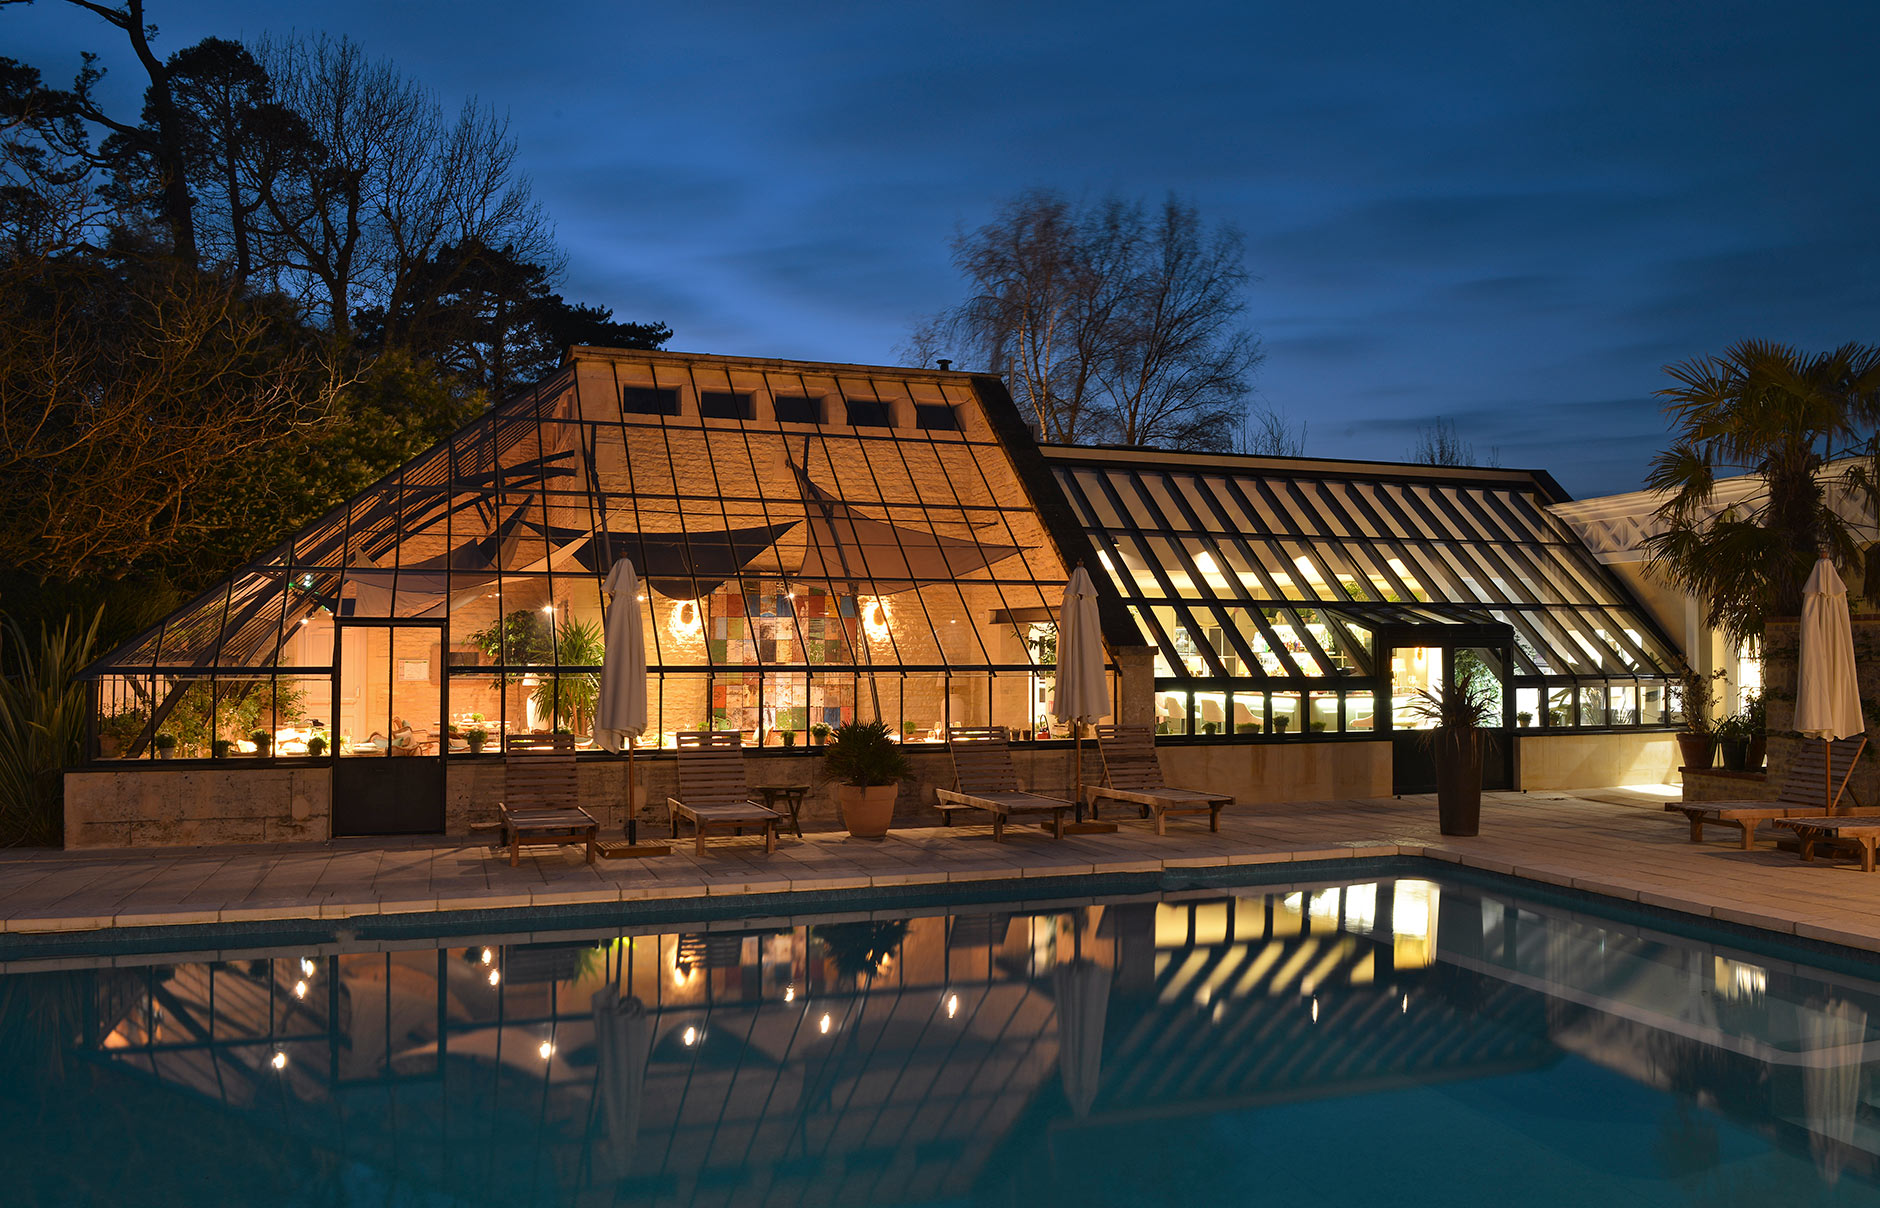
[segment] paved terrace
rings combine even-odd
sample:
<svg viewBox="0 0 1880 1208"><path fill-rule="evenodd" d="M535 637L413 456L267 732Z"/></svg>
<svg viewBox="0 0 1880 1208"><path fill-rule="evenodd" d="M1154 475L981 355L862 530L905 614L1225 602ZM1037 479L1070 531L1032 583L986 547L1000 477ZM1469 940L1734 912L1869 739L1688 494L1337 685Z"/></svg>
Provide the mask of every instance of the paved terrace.
<svg viewBox="0 0 1880 1208"><path fill-rule="evenodd" d="M1691 845L1683 817L1664 813L1664 791L1609 789L1569 793L1485 793L1481 836L1465 839L1441 837L1431 796L1247 806L1226 811L1219 836L1188 820L1171 820L1167 837L1157 837L1149 824L1125 820L1117 834L1052 838L1032 828L1012 828L1005 844L994 844L987 826L900 830L874 843L831 832L784 839L772 857L755 838L714 840L706 858L694 858L689 841L663 859L584 862L576 848L533 849L516 869L483 846L342 841L324 844L106 852L0 852L0 931L38 932L599 903L630 900L880 887L1395 855L1425 856L1622 899L1880 952L1880 875L1861 874L1856 863L1828 856L1804 866L1793 853L1767 847L1741 852L1734 828L1711 828L1716 840Z"/></svg>

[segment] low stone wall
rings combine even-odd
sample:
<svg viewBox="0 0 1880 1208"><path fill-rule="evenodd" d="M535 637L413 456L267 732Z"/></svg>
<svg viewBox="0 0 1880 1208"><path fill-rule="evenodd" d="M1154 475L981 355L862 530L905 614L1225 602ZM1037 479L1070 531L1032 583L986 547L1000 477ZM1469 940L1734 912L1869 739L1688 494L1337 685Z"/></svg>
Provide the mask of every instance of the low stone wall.
<svg viewBox="0 0 1880 1208"><path fill-rule="evenodd" d="M1522 734L1518 739L1519 785L1524 790L1563 790L1630 784L1679 784L1680 755L1675 733L1663 732L1618 733L1603 732L1580 734Z"/></svg>
<svg viewBox="0 0 1880 1208"><path fill-rule="evenodd" d="M325 768L202 767L183 770L80 770L64 774L64 835L67 849L208 845L323 840L329 837L331 773Z"/></svg>
<svg viewBox="0 0 1880 1208"><path fill-rule="evenodd" d="M1776 783L1763 773L1735 772L1718 769L1697 770L1684 769L1682 800L1686 803L1773 801L1777 795Z"/></svg>
<svg viewBox="0 0 1880 1208"><path fill-rule="evenodd" d="M249 766L75 771L66 773L66 846L71 849L253 843L330 838L331 772L325 767L263 768ZM1170 784L1232 794L1242 802L1263 803L1389 796L1391 788L1391 750L1389 742L1291 742L1164 746L1159 753ZM812 748L789 752L774 749L747 753L747 782L808 783L800 818L805 832L842 829L835 785L822 774L823 759ZM467 837L473 824L495 820L504 785L502 760L491 758L449 760L446 777L445 834ZM935 789L952 785L952 764L944 748L915 745L906 751L914 770L896 801L896 826L939 826ZM585 807L614 835L625 827L625 761L581 760L577 768ZM1068 796L1073 792L1074 750L1020 746L1012 749L1022 787L1043 793ZM677 761L666 755L636 761L643 821L652 821L654 835L665 834L666 799L677 792ZM1082 749L1084 782L1100 782L1103 768L1094 740Z"/></svg>

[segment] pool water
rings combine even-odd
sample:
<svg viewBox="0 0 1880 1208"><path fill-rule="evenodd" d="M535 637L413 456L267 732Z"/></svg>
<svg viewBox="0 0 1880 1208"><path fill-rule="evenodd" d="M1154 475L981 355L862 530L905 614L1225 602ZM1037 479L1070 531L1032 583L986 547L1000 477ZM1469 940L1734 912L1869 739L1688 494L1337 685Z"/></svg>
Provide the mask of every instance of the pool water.
<svg viewBox="0 0 1880 1208"><path fill-rule="evenodd" d="M184 952L9 962L0 982L0 1203L254 1205L1168 1205L1315 1204L1880 1204L1880 1087L1874 1083L1880 984L1852 960L1736 935L1669 934L1661 923L1533 900L1508 887L1384 878L909 911L392 941L334 938L285 947L205 932Z"/></svg>

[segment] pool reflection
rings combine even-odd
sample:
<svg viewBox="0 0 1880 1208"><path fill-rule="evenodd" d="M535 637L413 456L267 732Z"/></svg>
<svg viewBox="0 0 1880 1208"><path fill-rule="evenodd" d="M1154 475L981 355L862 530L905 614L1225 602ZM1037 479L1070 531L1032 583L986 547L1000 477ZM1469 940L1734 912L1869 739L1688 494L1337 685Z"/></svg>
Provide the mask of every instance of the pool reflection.
<svg viewBox="0 0 1880 1208"><path fill-rule="evenodd" d="M1548 1071L1575 1058L1669 1097L1680 1119L1713 1116L1818 1181L1872 1180L1880 1137L1866 1090L1877 998L1873 983L1618 923L1414 879L1060 903L897 918L832 916L707 931L482 938L449 946L233 953L3 977L8 1091L83 1107L134 1083L163 1102L214 1104L231 1152L290 1138L268 1178L336 1180L394 1198L436 1194L466 1203L857 1203L1106 1198L1107 1139L1147 1121L1216 1116ZM1712 1169L1728 1158L1705 1123L1651 1142L1667 1179ZM56 1061L24 1060L35 1044L57 1047ZM0 1147L33 1145L30 1129Z"/></svg>

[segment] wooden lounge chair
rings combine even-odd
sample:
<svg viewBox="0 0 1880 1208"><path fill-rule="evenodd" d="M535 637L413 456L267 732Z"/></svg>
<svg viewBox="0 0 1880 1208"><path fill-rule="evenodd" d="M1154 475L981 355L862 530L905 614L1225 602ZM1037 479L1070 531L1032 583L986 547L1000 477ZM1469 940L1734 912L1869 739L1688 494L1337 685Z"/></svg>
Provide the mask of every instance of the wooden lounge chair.
<svg viewBox="0 0 1880 1208"><path fill-rule="evenodd" d="M1064 838L1064 813L1076 808L1074 802L1027 792L1020 789L1005 727L948 727L947 736L957 787L953 790L937 790L938 804L946 825L951 825L953 812L961 810L983 810L993 815L994 841L1003 842L1006 821L1013 817L1050 815L1053 837Z"/></svg>
<svg viewBox="0 0 1880 1208"><path fill-rule="evenodd" d="M1876 845L1880 843L1880 819L1869 817L1856 820L1842 817L1792 817L1775 819L1773 825L1794 831L1799 839L1800 858L1804 861L1812 861L1817 843L1859 848L1863 872L1874 872L1876 867Z"/></svg>
<svg viewBox="0 0 1880 1208"><path fill-rule="evenodd" d="M1774 802L1666 803L1666 811L1683 814L1689 822L1691 842L1701 841L1705 824L1733 824L1742 830L1741 849L1751 850L1757 826L1764 821L1831 814L1846 817L1880 815L1880 809L1841 805L1852 771L1867 742L1865 735L1834 741L1826 752L1821 742L1804 741L1782 784L1778 797Z"/></svg>
<svg viewBox="0 0 1880 1208"><path fill-rule="evenodd" d="M548 736L528 739L516 738L507 743L504 765L505 783L504 800L499 803L501 839L497 847L508 846L511 867L517 866L522 844L583 844L587 863L594 863L600 824L579 805L577 768L571 736Z"/></svg>
<svg viewBox="0 0 1880 1208"><path fill-rule="evenodd" d="M1232 796L1166 787L1154 745L1153 732L1149 726L1097 725L1096 730L1106 783L1087 786L1086 795L1093 819L1098 816L1099 801L1108 799L1140 807L1144 817L1154 816L1156 834L1164 835L1168 815L1208 815L1210 831L1218 833L1220 810L1233 802Z"/></svg>
<svg viewBox="0 0 1880 1208"><path fill-rule="evenodd" d="M706 836L712 833L742 834L746 828L760 827L764 830L766 854L774 852L781 815L750 799L745 783L742 737L738 732L706 732L681 732L677 737L679 795L668 798L669 820L675 840L678 836L678 819L690 821L695 831L695 853L704 856Z"/></svg>

